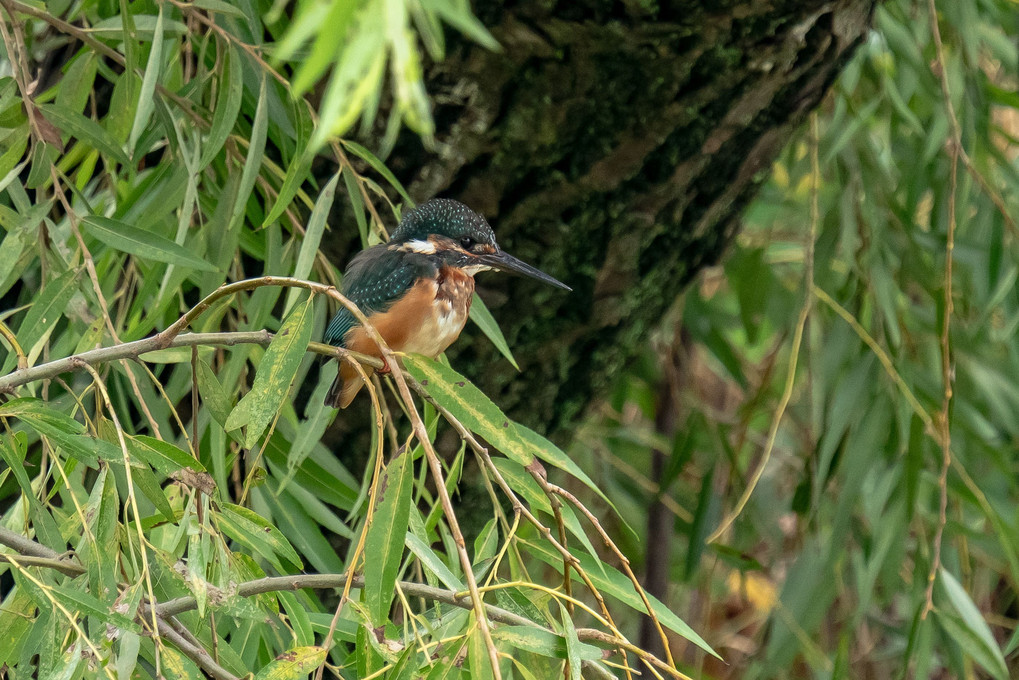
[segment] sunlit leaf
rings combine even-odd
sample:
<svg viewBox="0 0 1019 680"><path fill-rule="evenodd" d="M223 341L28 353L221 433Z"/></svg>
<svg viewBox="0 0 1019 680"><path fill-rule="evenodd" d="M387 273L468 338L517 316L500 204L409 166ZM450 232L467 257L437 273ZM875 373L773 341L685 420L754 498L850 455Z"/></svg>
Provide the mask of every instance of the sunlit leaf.
<svg viewBox="0 0 1019 680"><path fill-rule="evenodd" d="M281 406L281 400L289 394L290 386L304 357L311 334L312 297L309 297L304 303L296 307L288 317L265 351L251 389L238 403L231 412L224 427L229 432L246 426L245 446L250 447L255 444Z"/></svg>
<svg viewBox="0 0 1019 680"><path fill-rule="evenodd" d="M83 223L87 232L109 247L142 258L207 272L217 271L214 266L173 241L155 233L134 227L114 219L96 215L85 217Z"/></svg>
<svg viewBox="0 0 1019 680"><path fill-rule="evenodd" d="M395 593L394 586L402 559L404 543L408 525L412 490L414 478L413 460L409 452L403 452L388 463L378 483L377 499L365 542L365 553L371 556L373 568L365 570L365 594L368 610L375 625L381 625L388 617L390 605Z"/></svg>

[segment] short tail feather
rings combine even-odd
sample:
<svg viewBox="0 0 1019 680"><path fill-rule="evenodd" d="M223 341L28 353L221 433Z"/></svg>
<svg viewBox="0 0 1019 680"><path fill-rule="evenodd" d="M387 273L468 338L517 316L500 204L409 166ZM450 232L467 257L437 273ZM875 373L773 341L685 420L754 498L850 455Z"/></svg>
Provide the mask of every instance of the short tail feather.
<svg viewBox="0 0 1019 680"><path fill-rule="evenodd" d="M365 382L353 367L347 363L341 361L337 378L333 382L324 400L326 405L335 408L345 409L353 400ZM369 379L373 371L372 367L364 367Z"/></svg>

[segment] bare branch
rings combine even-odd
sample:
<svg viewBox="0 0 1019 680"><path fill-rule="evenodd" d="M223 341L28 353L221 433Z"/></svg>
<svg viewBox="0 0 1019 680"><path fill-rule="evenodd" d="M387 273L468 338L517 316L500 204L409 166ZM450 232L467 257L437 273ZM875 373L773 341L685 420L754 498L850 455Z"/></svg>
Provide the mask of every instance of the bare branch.
<svg viewBox="0 0 1019 680"><path fill-rule="evenodd" d="M274 335L265 330L261 331L233 332L190 333L175 337L167 343L157 335L141 340L113 345L85 352L0 376L0 393L11 392L17 387L33 382L53 378L61 374L78 370L82 364L95 365L123 359L139 359L143 355L161 349L196 346L233 346L241 344L252 344L267 345ZM309 343L309 351L328 356L351 356L362 364L382 368L382 362L375 358L320 343Z"/></svg>

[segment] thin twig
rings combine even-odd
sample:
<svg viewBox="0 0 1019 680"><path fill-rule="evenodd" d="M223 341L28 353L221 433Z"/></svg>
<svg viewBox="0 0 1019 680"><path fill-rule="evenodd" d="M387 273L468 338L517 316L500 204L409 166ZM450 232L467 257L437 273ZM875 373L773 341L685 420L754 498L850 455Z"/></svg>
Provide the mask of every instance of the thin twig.
<svg viewBox="0 0 1019 680"><path fill-rule="evenodd" d="M494 463L487 448L481 445L473 434L454 416L431 396L421 383L408 374L404 378L421 397L429 401L458 434L471 448L480 459L510 502L514 511L524 516L570 565L580 576L591 593L598 603L602 614L609 623L614 633L621 639L625 638L615 625L602 595L580 564L579 560L553 536L551 529L545 525L521 502ZM620 652L626 660L625 647L620 646ZM627 666L626 672L628 678L633 678Z"/></svg>
<svg viewBox="0 0 1019 680"><path fill-rule="evenodd" d="M169 641L183 654L189 658L199 666L210 676L219 680L241 680L237 676L231 673L217 663L204 647L193 644L161 617L157 617L158 631L159 636Z"/></svg>
<svg viewBox="0 0 1019 680"><path fill-rule="evenodd" d="M47 568L53 569L73 578L87 572L84 568L76 564L60 559L52 559L41 557L34 557L22 555L17 558L17 562L27 566ZM0 553L0 562L12 563L12 561L7 554Z"/></svg>
<svg viewBox="0 0 1019 680"><path fill-rule="evenodd" d="M943 395L941 408L937 415L936 422L940 435L942 461L938 479L939 489L939 516L932 547L932 561L928 575L924 607L920 618L925 619L933 607L933 590L941 562L942 542L947 521L948 485L947 476L952 463L950 423L950 408L953 394L950 337L950 325L953 312L953 261L956 219L957 172L960 155L963 151L960 128L951 99L943 47L934 0L928 0L929 17L936 53L936 63L946 111L950 120L952 136L949 146L950 169L948 201L948 224L945 249L944 294L944 309L940 340Z"/></svg>
<svg viewBox="0 0 1019 680"><path fill-rule="evenodd" d="M562 513L561 504L555 493L551 489L547 479L547 473L540 461L536 457L525 469L539 486L549 501L559 536L559 542L564 548L569 549L567 539L566 528ZM564 557L563 566L563 590L568 596L572 594L570 561ZM573 603L568 600L567 607L569 614L573 613Z"/></svg>
<svg viewBox="0 0 1019 680"><path fill-rule="evenodd" d="M40 566L55 569L70 576L77 576L86 572L85 568L66 559L55 551L7 528L0 526L0 545L4 545L14 550L21 555L20 561L31 566ZM5 557L1 554L0 561Z"/></svg>
<svg viewBox="0 0 1019 680"><path fill-rule="evenodd" d="M173 347L185 347L205 345L212 346L230 346L240 344L257 344L266 345L272 340L272 334L263 330L247 332L193 333L182 335L165 344L157 335L137 341L121 343L88 351L21 370L17 370L0 377L0 393L13 392L16 388L29 383L53 378L61 374L76 371L83 363L92 366L123 359L137 359L147 353Z"/></svg>
<svg viewBox="0 0 1019 680"><path fill-rule="evenodd" d="M340 600L337 604L326 636L322 645L326 650L330 650L341 613L348 599L353 583L354 572L363 553L369 527L378 497L385 443L383 435L383 412L376 386L369 379L363 367L357 361L347 358L350 364L364 382L371 398L376 419L377 441L376 457L365 520L359 539L349 563L348 577L345 582ZM321 680L325 668L326 658L315 672L315 680Z"/></svg>
<svg viewBox="0 0 1019 680"><path fill-rule="evenodd" d="M442 471L442 467L423 422L418 412L403 372L397 368L393 372L393 376L411 419L412 427L419 442L423 448L439 498L457 550L474 607L477 622L486 645L495 680L501 680L498 652L492 638L484 603L476 582L471 561L466 549L466 545L449 496ZM395 362L395 358L389 353L386 359ZM370 332L377 335L373 327ZM388 353L388 349L384 349L383 353ZM377 343L381 345L379 337Z"/></svg>
<svg viewBox="0 0 1019 680"><path fill-rule="evenodd" d="M743 511L761 478L772 454L781 422L792 396L795 385L796 372L802 339L813 304L814 294L814 280L813 269L814 247L820 219L818 207L818 199L821 181L817 150L819 145L816 113L811 116L811 178L811 219L805 247L804 264L804 296L794 333L784 388L778 405L772 418L764 451L746 487L738 500L736 505L706 540L707 543L715 542L723 535Z"/></svg>
<svg viewBox="0 0 1019 680"><path fill-rule="evenodd" d="M668 637L643 588L630 566L630 561L612 540L597 518L574 494L559 486L550 484L550 491L566 499L583 514L594 527L605 544L616 556L644 605L648 614L655 626L662 642L668 664L674 668L675 664L671 651Z"/></svg>
<svg viewBox="0 0 1019 680"><path fill-rule="evenodd" d="M142 516L139 508L132 475L130 455L127 445L125 433L104 382L96 370L87 363L80 366L91 375L101 396L115 428L123 459L128 497L128 503L134 515L134 522L139 543L138 547L142 566L142 574L150 600L155 600L154 591L148 559L145 536L142 527ZM158 640L155 646L155 666L158 677L161 667ZM157 621L153 613L152 622L153 630L157 629Z"/></svg>

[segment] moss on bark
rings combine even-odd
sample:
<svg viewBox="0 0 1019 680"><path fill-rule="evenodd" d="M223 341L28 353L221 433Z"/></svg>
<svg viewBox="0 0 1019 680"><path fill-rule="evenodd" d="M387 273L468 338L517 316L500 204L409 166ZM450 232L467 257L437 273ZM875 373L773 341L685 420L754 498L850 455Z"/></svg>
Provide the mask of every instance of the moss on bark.
<svg viewBox="0 0 1019 680"><path fill-rule="evenodd" d="M502 326L523 370L518 374L477 331L469 329L451 351L453 363L516 418L551 433L579 416L592 398L603 393L695 273L718 260L738 229L741 210L751 199L776 154L824 94L868 29L874 0L710 2L591 1L482 2L476 10L505 49L496 53L461 43L427 75L436 106L438 153L424 151L411 136L404 137L388 161L418 201L437 195L457 198L488 216L504 248L573 286L572 294L495 273L480 275L478 288Z"/></svg>

